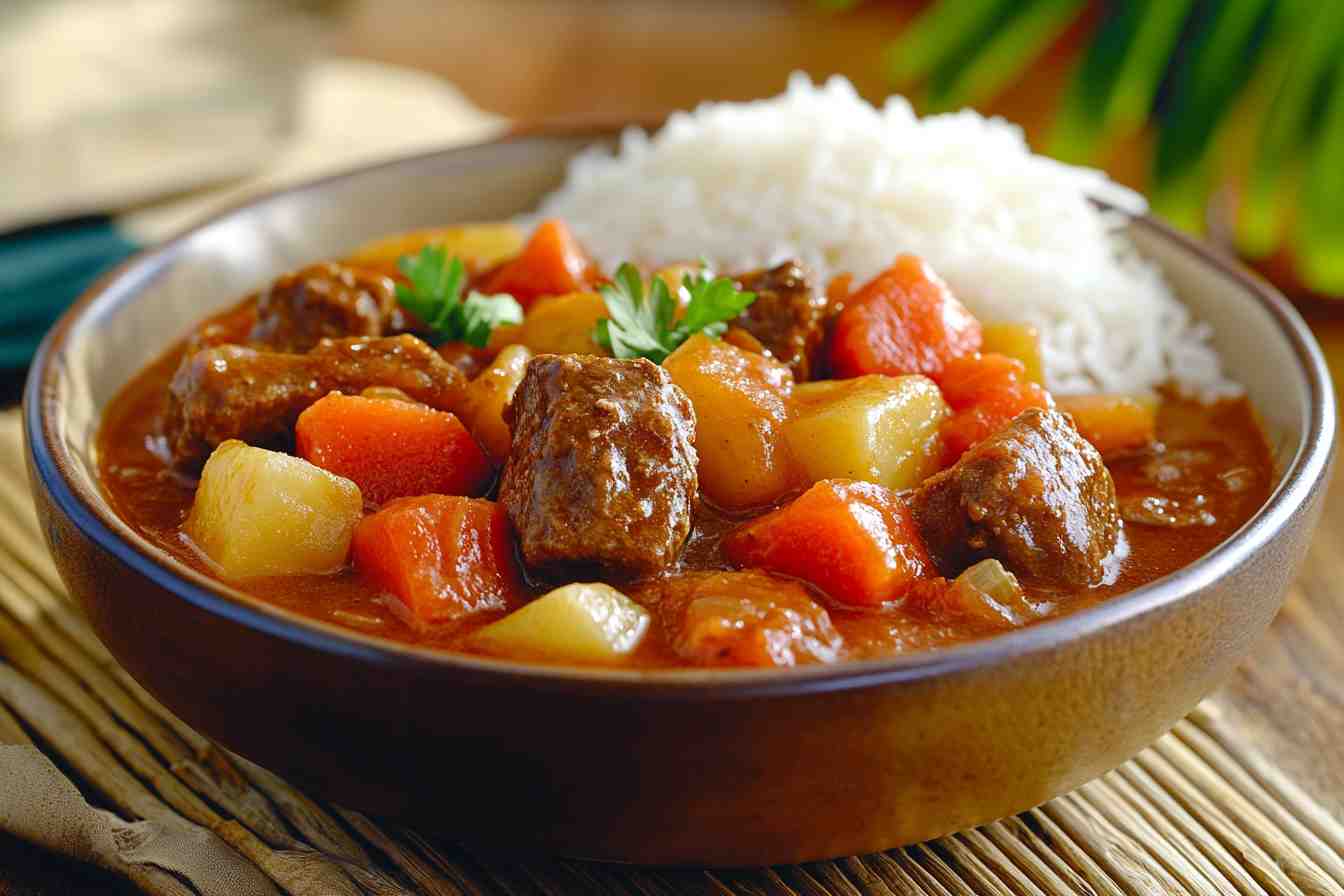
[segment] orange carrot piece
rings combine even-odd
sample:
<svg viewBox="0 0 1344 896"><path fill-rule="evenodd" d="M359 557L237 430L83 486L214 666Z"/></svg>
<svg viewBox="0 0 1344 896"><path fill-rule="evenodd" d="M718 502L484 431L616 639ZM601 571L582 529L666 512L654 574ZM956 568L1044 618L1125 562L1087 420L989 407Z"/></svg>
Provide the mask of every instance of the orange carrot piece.
<svg viewBox="0 0 1344 896"><path fill-rule="evenodd" d="M1022 361L1002 355L976 353L949 361L944 370L939 384L945 399L956 412L940 426L945 464L951 465L971 446L998 431L1024 410L1033 407L1050 408L1054 402L1049 392L1028 378Z"/></svg>
<svg viewBox="0 0 1344 896"><path fill-rule="evenodd" d="M445 495L426 495L395 500L376 513L364 518L355 529L351 545L355 568L363 577L396 597L404 619L418 630L483 611L507 611L523 604L525 593L514 550L511 526L502 506L487 500Z"/></svg>
<svg viewBox="0 0 1344 896"><path fill-rule="evenodd" d="M1057 402L1061 410L1071 415L1078 430L1103 455L1135 449L1151 443L1156 437L1156 401L1145 396L1135 396L1104 394L1061 396Z"/></svg>
<svg viewBox="0 0 1344 896"><path fill-rule="evenodd" d="M892 266L850 295L835 322L831 354L832 369L837 377L846 378L869 374L925 374L937 380L948 361L979 349L982 340L981 325L953 295L944 282L917 256L901 255Z"/></svg>
<svg viewBox="0 0 1344 896"><path fill-rule="evenodd" d="M536 229L518 257L501 265L483 279L480 290L490 294L509 293L525 308L541 297L562 295L586 290L598 281L599 273L595 264L564 223L554 218L542 222Z"/></svg>
<svg viewBox="0 0 1344 896"><path fill-rule="evenodd" d="M377 504L401 497L434 493L467 495L478 494L489 484L493 466L456 415L411 402L331 393L310 406L299 416L296 428L297 453L309 462L357 483L367 500Z"/></svg>
<svg viewBox="0 0 1344 896"><path fill-rule="evenodd" d="M961 410L993 399L1004 392L1015 390L1019 383L1028 382L1025 366L1021 361L1001 354L989 353L976 353L951 361L946 365L939 385L945 399L953 410Z"/></svg>
<svg viewBox="0 0 1344 896"><path fill-rule="evenodd" d="M811 582L838 602L869 607L897 598L916 580L935 575L933 563L904 500L894 492L877 484L845 480L822 480L790 504L736 528L722 543L726 557L737 566L761 568Z"/></svg>

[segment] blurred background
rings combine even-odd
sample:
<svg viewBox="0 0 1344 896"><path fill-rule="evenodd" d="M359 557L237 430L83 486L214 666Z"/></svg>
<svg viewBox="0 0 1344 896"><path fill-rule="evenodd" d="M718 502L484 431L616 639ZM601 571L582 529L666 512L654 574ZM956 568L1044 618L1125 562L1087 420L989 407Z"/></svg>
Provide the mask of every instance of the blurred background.
<svg viewBox="0 0 1344 896"><path fill-rule="evenodd" d="M0 366L21 366L56 313L102 269L215 207L263 188L382 157L487 137L515 122L652 120L705 99L744 99L777 93L795 68L817 77L843 73L873 102L903 92L925 113L972 107L1020 122L1035 149L1071 162L1098 166L1148 194L1156 212L1245 260L1308 308L1344 297L1344 3L1337 0L595 0L185 0L5 0L0 5Z"/></svg>

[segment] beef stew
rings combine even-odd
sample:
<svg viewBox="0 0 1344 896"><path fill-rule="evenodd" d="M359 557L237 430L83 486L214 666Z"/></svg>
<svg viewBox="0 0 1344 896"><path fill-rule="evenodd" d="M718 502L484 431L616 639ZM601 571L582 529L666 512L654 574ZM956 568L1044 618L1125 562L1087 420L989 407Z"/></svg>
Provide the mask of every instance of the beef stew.
<svg viewBox="0 0 1344 896"><path fill-rule="evenodd" d="M115 509L138 531L172 556L278 607L395 641L530 661L639 667L780 666L874 658L983 638L1111 598L1190 564L1238 529L1268 497L1276 472L1253 410L1244 398L1205 402L1175 394L1054 398L1039 381L1039 349L1029 328L1001 322L985 329L918 260L905 257L867 285L815 284L798 263L720 277L691 266L648 273L624 265L607 279L556 222L548 222L516 254L486 263L443 243L391 240L395 257L307 266L205 322L124 388L104 418L97 447L102 483ZM553 329L593 334L569 353L528 334L533 311L558 318Z"/></svg>

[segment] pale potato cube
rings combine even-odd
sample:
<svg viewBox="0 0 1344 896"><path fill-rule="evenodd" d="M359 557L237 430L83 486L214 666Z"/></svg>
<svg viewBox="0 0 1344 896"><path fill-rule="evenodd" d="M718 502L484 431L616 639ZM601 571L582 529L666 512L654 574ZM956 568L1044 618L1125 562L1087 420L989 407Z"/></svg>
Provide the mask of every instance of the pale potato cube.
<svg viewBox="0 0 1344 896"><path fill-rule="evenodd" d="M529 309L519 330L510 337L510 341L525 344L534 354L561 354L608 355L607 350L591 339L597 320L609 316L603 298L596 292L576 292L564 295L539 299Z"/></svg>
<svg viewBox="0 0 1344 896"><path fill-rule="evenodd" d="M872 375L857 378L804 384L795 389L796 408L794 417L784 424L784 438L810 481L840 478L873 482L894 490L912 488L939 469L941 454L939 427L950 412L937 386L928 378L916 375L895 377Z"/></svg>
<svg viewBox="0 0 1344 896"><path fill-rule="evenodd" d="M352 533L363 512L363 501L358 485L299 458L230 440L217 447L205 464L184 531L200 551L214 563L223 578L236 580L265 576L333 573L346 563Z"/></svg>
<svg viewBox="0 0 1344 896"><path fill-rule="evenodd" d="M440 246L450 256L460 257L472 270L482 271L519 254L524 246L524 233L512 223L482 223L420 230L383 237L360 246L346 259L349 264L377 270L393 275L398 274L397 261L401 256L417 254L424 246Z"/></svg>
<svg viewBox="0 0 1344 896"><path fill-rule="evenodd" d="M472 434L491 457L500 462L508 458L511 445L511 431L503 416L503 410L511 400L523 376L532 354L524 345L511 345L502 350L491 364L464 388L458 414Z"/></svg>
<svg viewBox="0 0 1344 896"><path fill-rule="evenodd" d="M469 645L490 653L533 656L584 663L607 663L619 660L633 651L643 639L650 626L650 615L647 610L616 589L602 583L574 583L554 590L471 635Z"/></svg>
<svg viewBox="0 0 1344 896"><path fill-rule="evenodd" d="M1044 385L1044 364L1038 330L1030 325L1009 323L985 324L982 329L982 352L1001 354L1022 361L1028 380Z"/></svg>
<svg viewBox="0 0 1344 896"><path fill-rule="evenodd" d="M1085 394L1061 396L1057 399L1059 409L1071 416L1079 433L1104 455L1139 448L1156 440L1158 401L1156 394Z"/></svg>
<svg viewBox="0 0 1344 896"><path fill-rule="evenodd" d="M790 414L794 381L789 368L772 358L747 351L725 341L698 334L690 338L664 361L663 368L690 399L698 418L696 447L699 458L698 473L701 492L717 505L734 510L768 505L799 485L799 472L781 431Z"/></svg>

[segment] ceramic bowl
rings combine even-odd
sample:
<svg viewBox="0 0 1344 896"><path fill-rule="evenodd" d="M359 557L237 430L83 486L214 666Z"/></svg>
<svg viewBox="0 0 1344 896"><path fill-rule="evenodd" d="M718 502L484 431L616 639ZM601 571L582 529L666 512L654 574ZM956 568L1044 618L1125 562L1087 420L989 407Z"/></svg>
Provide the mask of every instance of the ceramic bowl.
<svg viewBox="0 0 1344 896"><path fill-rule="evenodd" d="M525 849L637 863L727 865L782 863L866 852L923 840L1024 810L1114 768L1166 731L1245 657L1277 612L1317 519L1333 451L1335 408L1325 364L1303 321L1271 287L1155 220L1137 217L1130 225L1140 250L1160 265L1196 316L1212 325L1215 345L1262 415L1281 472L1272 498L1239 532L1201 560L1145 587L1066 617L973 644L876 661L800 669L645 672L551 668L411 648L325 625L266 605L184 566L134 533L110 508L95 476L94 437L102 411L119 388L198 319L284 271L390 232L460 221L500 219L526 210L559 181L570 156L610 133L529 135L377 165L277 193L232 210L120 266L86 294L47 337L28 382L25 413L33 485L47 539L66 582L110 650L139 682L188 723L237 752L336 802L458 836Z"/></svg>

